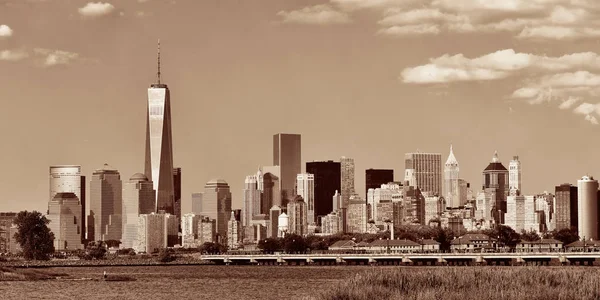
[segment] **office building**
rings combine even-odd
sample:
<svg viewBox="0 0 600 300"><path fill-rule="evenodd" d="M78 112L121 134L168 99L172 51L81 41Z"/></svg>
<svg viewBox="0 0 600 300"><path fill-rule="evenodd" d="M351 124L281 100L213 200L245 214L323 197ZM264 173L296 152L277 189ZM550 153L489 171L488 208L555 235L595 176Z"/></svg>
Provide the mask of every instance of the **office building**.
<svg viewBox="0 0 600 300"><path fill-rule="evenodd" d="M173 172L174 167L173 162L172 130L170 90L166 84L161 83L160 62L160 45L159 43L157 82L151 85L148 89L146 136L145 167L145 174L149 181L153 182L153 188L156 192L156 212L163 211L170 214L175 214L175 186Z"/></svg>
<svg viewBox="0 0 600 300"><path fill-rule="evenodd" d="M557 230L573 228L577 228L578 224L578 220L577 216L578 212L578 208L577 204L578 200L577 196L578 194L578 187L567 183L555 187L554 221L555 229Z"/></svg>
<svg viewBox="0 0 600 300"><path fill-rule="evenodd" d="M212 243L217 242L216 235L217 235L216 228L216 222L213 218L212 220L208 217L203 216L198 226L198 243L199 247L205 243Z"/></svg>
<svg viewBox="0 0 600 300"><path fill-rule="evenodd" d="M306 173L304 174L298 174L296 182L297 190L297 195L301 197L307 205L307 209L306 213L307 219L308 224L315 224L316 222L315 212L314 205L314 175Z"/></svg>
<svg viewBox="0 0 600 300"><path fill-rule="evenodd" d="M90 184L90 219L94 221L89 225L93 224L94 236L95 240L100 240L104 241L111 240L116 240L120 241L122 237L122 184L119 172L105 163L102 168L94 171L92 177Z"/></svg>
<svg viewBox="0 0 600 300"><path fill-rule="evenodd" d="M368 190L372 188L373 189L380 188L382 184L386 184L394 181L394 173L393 169L367 169L365 172L365 193L368 193Z"/></svg>
<svg viewBox="0 0 600 300"><path fill-rule="evenodd" d="M201 193L192 193L191 197L192 201L192 213L197 214L195 215L200 215L202 211L202 202L203 194Z"/></svg>
<svg viewBox="0 0 600 300"><path fill-rule="evenodd" d="M262 193L261 213L268 213L272 206L276 205L280 207L282 202L281 181L281 170L280 166L263 166L258 175L258 188Z"/></svg>
<svg viewBox="0 0 600 300"><path fill-rule="evenodd" d="M134 246L134 250L138 253L154 253L159 251L164 248L171 247L176 243L178 235L178 227L179 227L176 216L169 214L160 213L158 214L153 213L151 214L143 214L138 217L138 237Z"/></svg>
<svg viewBox="0 0 600 300"><path fill-rule="evenodd" d="M332 212L339 211L337 210L341 209L341 195L340 195L338 190L336 190L333 196L332 202L333 200L332 206L333 204Z"/></svg>
<svg viewBox="0 0 600 300"><path fill-rule="evenodd" d="M539 232L539 224L536 220L536 197L534 196L512 195L507 197L507 212L505 216L505 225L510 227L514 230L519 233L524 230L528 232L533 230L534 231Z"/></svg>
<svg viewBox="0 0 600 300"><path fill-rule="evenodd" d="M274 202L273 205L286 206L288 201L294 197L295 183L297 174L302 173L301 166L301 134L286 134L281 133L273 135L273 166L280 166L280 181L281 203Z"/></svg>
<svg viewBox="0 0 600 300"><path fill-rule="evenodd" d="M346 211L346 218L347 222L346 227L346 231L349 233L363 233L367 232L368 214L369 205L358 195L356 194L351 196L349 200L349 204Z"/></svg>
<svg viewBox="0 0 600 300"><path fill-rule="evenodd" d="M355 194L355 168L354 159L351 158L341 157L340 161L341 173L341 186L342 208L348 208L349 198Z"/></svg>
<svg viewBox="0 0 600 300"><path fill-rule="evenodd" d="M313 174L314 176L314 202L315 218L318 222L319 217L325 216L333 211L332 197L335 195L336 191L341 191L341 163L330 160L328 161L306 162L306 173Z"/></svg>
<svg viewBox="0 0 600 300"><path fill-rule="evenodd" d="M461 200L460 190L461 190L459 173L460 171L459 164L453 152L453 148L451 144L450 148L450 152L444 167L444 177L443 196L446 200L447 206L453 208L457 208L462 205Z"/></svg>
<svg viewBox="0 0 600 300"><path fill-rule="evenodd" d="M431 193L434 195L442 195L442 171L441 154L437 153L409 153L405 154L405 177L404 181L408 182L408 186L418 187L422 193Z"/></svg>
<svg viewBox="0 0 600 300"><path fill-rule="evenodd" d="M244 195L243 206L242 226L245 228L250 226L252 222L253 216L262 214L261 207L261 200L262 194L258 187L258 180L259 175L257 174L255 175L251 175L246 177L244 186L243 195Z"/></svg>
<svg viewBox="0 0 600 300"><path fill-rule="evenodd" d="M425 212L424 225L429 225L433 221L439 222L441 215L443 212L445 207L444 198L439 196L425 196L424 199L425 208Z"/></svg>
<svg viewBox="0 0 600 300"><path fill-rule="evenodd" d="M269 216L269 222L267 228L267 233L269 238L275 238L279 236L279 216L281 215L282 211L281 207L275 205L270 209Z"/></svg>
<svg viewBox="0 0 600 300"><path fill-rule="evenodd" d="M81 165L56 165L49 167L50 187L50 192L49 201L51 201L57 193L74 193L80 201L81 207L80 219L81 235L81 241L86 240L86 217L87 213L86 208L86 177L81 174Z"/></svg>
<svg viewBox="0 0 600 300"><path fill-rule="evenodd" d="M216 227L217 239L219 242L226 243L227 224L232 210L232 198L229 185L225 180L219 179L215 179L206 183L203 195L203 210L201 214L202 216L206 216L216 221Z"/></svg>
<svg viewBox="0 0 600 300"><path fill-rule="evenodd" d="M590 176L583 176L578 182L578 224L577 228L579 237L583 240L598 240L599 238L598 234L599 230L598 215L598 191L599 185L597 180Z"/></svg>
<svg viewBox="0 0 600 300"><path fill-rule="evenodd" d="M308 234L307 209L307 205L303 198L298 195L288 203L287 207L288 225L288 232L292 234L303 235Z"/></svg>
<svg viewBox="0 0 600 300"><path fill-rule="evenodd" d="M48 225L49 229L54 233L54 247L56 251L71 250L76 250L83 249L83 246L81 242L81 233L83 230L81 227L81 206L80 201L74 193L64 193L60 192L55 194L53 199L48 203L48 213L47 217L50 222Z"/></svg>
<svg viewBox="0 0 600 300"><path fill-rule="evenodd" d="M504 216L506 212L506 201L509 194L509 172L499 160L497 151L495 152L492 160L482 173L483 177L483 190L488 189L494 189L496 197L495 206L494 210L499 212L494 219L497 224L501 224L504 223Z"/></svg>
<svg viewBox="0 0 600 300"><path fill-rule="evenodd" d="M174 168L173 170L174 192L174 215L179 219L177 220L181 220L181 183L182 177L181 168Z"/></svg>
<svg viewBox="0 0 600 300"><path fill-rule="evenodd" d="M194 248L200 246L197 242L199 235L199 231L201 219L201 215L196 215L193 213L183 214L181 221L182 237L182 242L181 246L185 248Z"/></svg>
<svg viewBox="0 0 600 300"><path fill-rule="evenodd" d="M510 161L509 166L509 192L512 193L519 195L522 193L521 178L521 163L519 160L519 156L513 156L513 160Z"/></svg>
<svg viewBox="0 0 600 300"><path fill-rule="evenodd" d="M228 249L230 249L234 250L238 248L239 248L240 237L239 232L240 223L236 218L234 213L232 210L230 218L228 222L227 237L227 243Z"/></svg>
<svg viewBox="0 0 600 300"><path fill-rule="evenodd" d="M122 248L133 248L138 235L138 231L137 227L139 222L138 220L140 214L150 214L154 212L155 208L155 192L153 189L153 185L144 174L136 173L124 184L122 196L123 200L122 222L123 224Z"/></svg>

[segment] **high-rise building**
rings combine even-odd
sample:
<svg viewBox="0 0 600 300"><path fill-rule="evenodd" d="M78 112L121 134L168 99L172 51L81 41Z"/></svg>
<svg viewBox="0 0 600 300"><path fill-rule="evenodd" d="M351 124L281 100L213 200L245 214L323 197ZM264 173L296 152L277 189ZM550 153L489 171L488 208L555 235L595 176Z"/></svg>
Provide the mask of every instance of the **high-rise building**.
<svg viewBox="0 0 600 300"><path fill-rule="evenodd" d="M429 225L430 222L435 220L439 221L441 215L444 209L444 205L443 198L439 196L426 196L424 198L425 212L424 225Z"/></svg>
<svg viewBox="0 0 600 300"><path fill-rule="evenodd" d="M394 169L367 169L365 172L365 193L368 193L368 190L372 188L373 189L380 188L382 184L386 184L394 181Z"/></svg>
<svg viewBox="0 0 600 300"><path fill-rule="evenodd" d="M514 230L519 233L523 230L528 231L539 231L539 223L536 222L536 211L535 207L536 197L534 196L512 195L507 197L507 212L505 215L505 225L510 227Z"/></svg>
<svg viewBox="0 0 600 300"><path fill-rule="evenodd" d="M462 205L465 205L461 201L460 197L459 172L460 171L459 164L453 152L453 148L451 144L450 148L450 152L444 167L444 176L443 197L445 197L448 207L457 208Z"/></svg>
<svg viewBox="0 0 600 300"><path fill-rule="evenodd" d="M175 188L173 172L173 157L171 117L170 90L166 84L161 83L160 62L160 44L159 42L157 83L151 85L148 91L146 138L145 165L145 174L153 184L154 189L156 192L156 212L163 211L171 214L175 214Z"/></svg>
<svg viewBox="0 0 600 300"><path fill-rule="evenodd" d="M346 231L350 233L364 233L367 231L368 217L368 213L369 205L358 195L356 194L351 196L349 200L349 204L346 211L347 227Z"/></svg>
<svg viewBox="0 0 600 300"><path fill-rule="evenodd" d="M280 181L281 203L273 203L273 205L285 206L295 195L294 191L296 178L296 175L302 172L301 167L301 134L286 134L281 133L273 135L273 166L280 166Z"/></svg>
<svg viewBox="0 0 600 300"><path fill-rule="evenodd" d="M219 179L215 179L206 183L203 195L203 211L200 215L216 220L216 234L217 232L219 242L226 243L227 225L232 209L231 207L232 203L232 198L229 185L225 180Z"/></svg>
<svg viewBox="0 0 600 300"><path fill-rule="evenodd" d="M183 214L181 221L182 235L182 247L187 248L193 248L201 246L197 244L199 224L201 220L201 216L197 215L193 213Z"/></svg>
<svg viewBox="0 0 600 300"><path fill-rule="evenodd" d="M333 207L332 212L339 211L337 210L341 209L341 195L340 195L338 190L336 190L332 200L333 200Z"/></svg>
<svg viewBox="0 0 600 300"><path fill-rule="evenodd" d="M318 221L319 217L325 216L333 211L333 207L332 198L336 191L341 191L341 163L330 160L329 161L307 162L306 165L306 173L313 174L314 176L314 200L315 220Z"/></svg>
<svg viewBox="0 0 600 300"><path fill-rule="evenodd" d="M297 189L297 195L301 196L307 206L307 210L306 215L308 224L315 224L316 222L314 204L314 174L303 173L305 174L297 174L297 184L296 182Z"/></svg>
<svg viewBox="0 0 600 300"><path fill-rule="evenodd" d="M119 172L105 163L102 168L94 171L92 177L90 184L90 217L93 221L94 237L97 240L121 240L122 236L122 184Z"/></svg>
<svg viewBox="0 0 600 300"><path fill-rule="evenodd" d="M598 240L599 236L598 209L598 192L599 184L597 180L590 176L583 176L578 182L578 233L580 238L584 240Z"/></svg>
<svg viewBox="0 0 600 300"><path fill-rule="evenodd" d="M201 193L192 193L191 197L192 199L192 213L196 214L197 215L201 215L202 209L202 204L203 194Z"/></svg>
<svg viewBox="0 0 600 300"><path fill-rule="evenodd" d="M307 210L307 205L303 198L298 195L288 203L287 207L288 223L288 232L292 234L304 235L308 233Z"/></svg>
<svg viewBox="0 0 600 300"><path fill-rule="evenodd" d="M509 172L499 160L497 151L495 152L492 160L482 173L483 177L483 190L488 189L495 189L496 200L494 210L500 212L493 218L497 224L504 224L504 216L506 212L506 202L509 191Z"/></svg>
<svg viewBox="0 0 600 300"><path fill-rule="evenodd" d="M281 215L282 211L281 207L275 205L270 209L269 214L269 222L267 227L267 233L268 237L273 238L274 238L278 237L279 229L279 216Z"/></svg>
<svg viewBox="0 0 600 300"><path fill-rule="evenodd" d="M240 228L239 222L236 218L233 211L232 210L230 218L227 224L228 224L227 229L227 245L229 249L236 249L239 247L239 243L240 239L239 236L239 226Z"/></svg>
<svg viewBox="0 0 600 300"><path fill-rule="evenodd" d="M261 214L261 198L262 194L258 187L258 175L251 175L246 177L245 182L244 190L243 191L244 195L242 223L242 227L249 227L252 222L253 216Z"/></svg>
<svg viewBox="0 0 600 300"><path fill-rule="evenodd" d="M122 248L133 248L138 234L138 228L137 230L139 215L142 214L150 214L154 212L155 206L155 192L153 188L153 185L144 174L136 173L124 184L122 196L123 200L122 222L123 224Z"/></svg>
<svg viewBox="0 0 600 300"><path fill-rule="evenodd" d="M80 201L74 193L66 193L60 192L55 194L53 199L48 203L48 215L47 217L50 222L48 226L50 230L54 233L54 244L55 250L74 250L83 249L83 246L81 242L81 233L83 230L81 227L81 206Z"/></svg>
<svg viewBox="0 0 600 300"><path fill-rule="evenodd" d="M354 159L351 158L341 157L340 161L341 173L341 189L342 205L343 209L348 207L349 199L351 196L355 194L355 168Z"/></svg>
<svg viewBox="0 0 600 300"><path fill-rule="evenodd" d="M405 154L405 182L408 182L408 186L413 186L419 188L422 193L431 193L434 195L442 195L442 171L441 154L437 153L422 153L409 153Z"/></svg>
<svg viewBox="0 0 600 300"><path fill-rule="evenodd" d="M509 192L512 193L520 195L522 191L521 180L521 163L518 156L513 156L513 160L510 161L509 166Z"/></svg>
<svg viewBox="0 0 600 300"><path fill-rule="evenodd" d="M213 218L212 220L208 217L203 216L198 226L198 245L202 245L208 242L212 243L216 242L216 222Z"/></svg>
<svg viewBox="0 0 600 300"><path fill-rule="evenodd" d="M271 207L275 205L280 206L282 202L281 183L281 170L280 166L263 166L258 175L258 188L262 193L261 212L268 214Z"/></svg>
<svg viewBox="0 0 600 300"><path fill-rule="evenodd" d="M138 236L133 249L137 252L153 253L163 248L172 247L177 240L178 230L177 218L174 215L161 213L157 214L153 213L151 214L143 214L138 217Z"/></svg>
<svg viewBox="0 0 600 300"><path fill-rule="evenodd" d="M174 192L174 215L177 216L178 220L181 220L181 178L182 174L181 172L181 168L174 168L173 170Z"/></svg>
<svg viewBox="0 0 600 300"><path fill-rule="evenodd" d="M578 208L577 204L578 200L578 187L567 183L555 187L554 221L556 230L573 228L577 228L578 224L578 217L577 219Z"/></svg>
<svg viewBox="0 0 600 300"><path fill-rule="evenodd" d="M79 224L81 228L81 241L83 242L86 238L86 217L87 213L86 208L86 177L81 174L81 166L77 165L57 165L55 166L50 166L49 170L50 178L50 192L49 201L53 200L55 195L58 193L74 193L79 200L81 205L80 222Z"/></svg>

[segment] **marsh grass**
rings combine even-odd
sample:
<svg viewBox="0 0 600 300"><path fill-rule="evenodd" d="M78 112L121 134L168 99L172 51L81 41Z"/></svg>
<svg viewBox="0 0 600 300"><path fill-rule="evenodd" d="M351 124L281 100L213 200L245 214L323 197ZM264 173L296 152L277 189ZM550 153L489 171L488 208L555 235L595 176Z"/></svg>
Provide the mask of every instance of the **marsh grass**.
<svg viewBox="0 0 600 300"><path fill-rule="evenodd" d="M320 295L319 299L339 300L409 299L418 300L434 300L438 299L453 300L529 299L542 300L565 299L600 299L600 269L594 268L573 268L495 267L471 268L465 267L437 267L433 268L409 268L381 269L357 275Z"/></svg>
<svg viewBox="0 0 600 300"><path fill-rule="evenodd" d="M44 270L32 269L22 269L14 268L0 267L0 281L29 281L50 280L55 279L61 277L69 277L69 274L59 273Z"/></svg>

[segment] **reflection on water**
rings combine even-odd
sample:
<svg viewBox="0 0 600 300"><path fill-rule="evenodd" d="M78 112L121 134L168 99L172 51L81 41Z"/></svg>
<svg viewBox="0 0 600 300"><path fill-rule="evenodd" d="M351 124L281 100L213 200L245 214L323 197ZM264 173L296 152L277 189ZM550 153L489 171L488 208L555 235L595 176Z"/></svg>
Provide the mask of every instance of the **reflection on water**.
<svg viewBox="0 0 600 300"><path fill-rule="evenodd" d="M138 281L128 282L81 281L6 282L0 283L0 293L2 299L165 299L206 299L210 300L235 299L310 299L323 289L328 288L346 278L371 269L365 266L328 266L321 267L313 266L220 266L206 265L204 266L164 266L142 267L88 267L56 268L52 270L82 278L101 278L104 270L113 275L124 275L135 277Z"/></svg>

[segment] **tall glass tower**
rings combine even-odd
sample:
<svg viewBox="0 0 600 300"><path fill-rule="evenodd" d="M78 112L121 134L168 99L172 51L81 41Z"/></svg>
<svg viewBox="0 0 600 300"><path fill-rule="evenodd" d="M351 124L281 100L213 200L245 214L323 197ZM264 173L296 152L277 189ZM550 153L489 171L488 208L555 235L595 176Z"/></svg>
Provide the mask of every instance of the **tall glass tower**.
<svg viewBox="0 0 600 300"><path fill-rule="evenodd" d="M174 214L174 189L172 137L171 121L170 92L167 85L161 83L160 62L160 40L158 43L158 62L157 83L151 85L148 91L147 122L146 139L145 168L145 174L147 178L153 182L153 187L156 192L156 212L163 210L167 213Z"/></svg>

